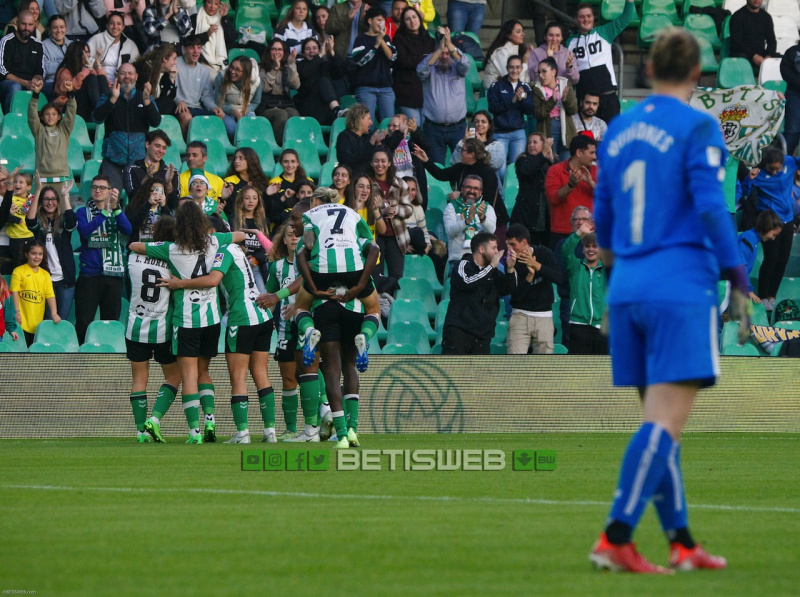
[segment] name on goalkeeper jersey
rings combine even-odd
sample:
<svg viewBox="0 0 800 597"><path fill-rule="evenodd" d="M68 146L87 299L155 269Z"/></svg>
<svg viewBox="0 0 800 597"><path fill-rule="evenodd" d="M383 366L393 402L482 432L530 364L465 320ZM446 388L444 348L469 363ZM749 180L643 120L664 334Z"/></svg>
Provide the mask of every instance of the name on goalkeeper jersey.
<svg viewBox="0 0 800 597"><path fill-rule="evenodd" d="M642 141L647 143L662 153L666 153L674 143L674 138L665 131L657 126L644 123L637 123L629 127L613 138L609 145L608 154L615 158L625 146L630 143L636 141Z"/></svg>

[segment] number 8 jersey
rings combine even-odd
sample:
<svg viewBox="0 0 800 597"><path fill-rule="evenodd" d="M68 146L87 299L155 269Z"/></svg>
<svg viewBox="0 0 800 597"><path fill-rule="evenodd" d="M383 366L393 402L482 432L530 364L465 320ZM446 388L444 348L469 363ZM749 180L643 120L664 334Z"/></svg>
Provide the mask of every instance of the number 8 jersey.
<svg viewBox="0 0 800 597"><path fill-rule="evenodd" d="M337 204L324 204L307 211L302 217L304 230L312 230L316 236L316 243L311 249L310 269L318 273L339 273L363 270L365 265L362 253L364 241L374 240L367 224L357 212L346 206Z"/></svg>
<svg viewBox="0 0 800 597"><path fill-rule="evenodd" d="M133 253L129 256L128 269L132 287L126 334L126 338L131 341L150 344L162 343L171 339L170 309L171 309L169 289L158 286L158 279L170 276L169 264L162 260Z"/></svg>

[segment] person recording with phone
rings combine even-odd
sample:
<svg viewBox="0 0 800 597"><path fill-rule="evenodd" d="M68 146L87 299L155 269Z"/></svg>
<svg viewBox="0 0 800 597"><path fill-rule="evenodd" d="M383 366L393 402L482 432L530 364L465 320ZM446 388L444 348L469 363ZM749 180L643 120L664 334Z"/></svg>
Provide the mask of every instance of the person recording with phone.
<svg viewBox="0 0 800 597"><path fill-rule="evenodd" d="M153 240L153 231L155 224L162 215L173 215L173 210L168 206L164 183L156 178L149 178L131 199L124 213L131 223L132 231L129 237L129 242L148 242Z"/></svg>

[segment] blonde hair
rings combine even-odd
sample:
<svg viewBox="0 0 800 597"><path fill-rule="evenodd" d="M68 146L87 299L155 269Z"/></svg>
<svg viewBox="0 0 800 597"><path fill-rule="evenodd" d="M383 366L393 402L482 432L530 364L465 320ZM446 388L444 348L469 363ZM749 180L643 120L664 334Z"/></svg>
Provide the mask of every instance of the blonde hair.
<svg viewBox="0 0 800 597"><path fill-rule="evenodd" d="M253 213L253 218L256 228L267 235L268 231L268 223L262 198L260 191L251 185L247 185L238 192L234 204L234 212L231 221L231 229L235 231L247 228L243 204L245 195L248 191L252 191L256 193L257 203Z"/></svg>
<svg viewBox="0 0 800 597"><path fill-rule="evenodd" d="M654 79L667 82L680 83L686 81L700 62L700 48L696 37L682 28L676 27L670 27L659 34L651 47L648 58L651 65Z"/></svg>

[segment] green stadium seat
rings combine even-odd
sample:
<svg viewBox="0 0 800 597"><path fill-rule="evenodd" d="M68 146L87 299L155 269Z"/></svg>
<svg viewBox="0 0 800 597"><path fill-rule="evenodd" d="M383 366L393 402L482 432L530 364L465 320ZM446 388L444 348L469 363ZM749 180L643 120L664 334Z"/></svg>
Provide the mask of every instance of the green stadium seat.
<svg viewBox="0 0 800 597"><path fill-rule="evenodd" d="M490 354L495 355L503 355L507 354L507 346L505 342L500 342L493 340L490 345Z"/></svg>
<svg viewBox="0 0 800 597"><path fill-rule="evenodd" d="M101 353L106 354L117 353L121 352L119 350L115 350L115 347L109 344L93 342L92 343L86 342L79 347L79 353Z"/></svg>
<svg viewBox="0 0 800 597"><path fill-rule="evenodd" d="M447 312L450 300L448 299L444 299L437 305L437 313L435 323L435 328L438 333L443 327Z"/></svg>
<svg viewBox="0 0 800 597"><path fill-rule="evenodd" d="M442 293L442 284L439 282L433 262L427 255L405 255L404 260L404 276L424 279L428 281L437 297L441 297Z"/></svg>
<svg viewBox="0 0 800 597"><path fill-rule="evenodd" d="M673 25L679 25L680 21L674 0L644 0L641 7L642 21L646 15L655 15L657 14L669 17Z"/></svg>
<svg viewBox="0 0 800 597"><path fill-rule="evenodd" d="M170 139L172 145L169 149L176 148L178 153L182 155L186 153L186 143L184 140L182 130L179 122L176 117L169 115L161 115L161 121L158 127L151 127L150 131L159 129L165 132Z"/></svg>
<svg viewBox="0 0 800 597"><path fill-rule="evenodd" d="M278 4L273 0L248 0L248 3L257 4L265 6L269 12L272 21L276 21L279 20L279 13ZM291 3L287 0L281 0L280 4L285 4L289 5Z"/></svg>
<svg viewBox="0 0 800 597"><path fill-rule="evenodd" d="M93 148L93 144L90 139L86 121L80 116L76 114L73 130L70 136L71 139L74 138L79 142L83 152L87 154L91 153Z"/></svg>
<svg viewBox="0 0 800 597"><path fill-rule="evenodd" d="M690 14L690 7L693 6L700 8L713 7L717 6L714 0L684 0L682 7L682 14L684 18Z"/></svg>
<svg viewBox="0 0 800 597"><path fill-rule="evenodd" d="M761 85L766 89L774 91L778 91L785 94L787 87L787 81L782 81L772 80L770 81L766 81Z"/></svg>
<svg viewBox="0 0 800 597"><path fill-rule="evenodd" d="M738 345L738 335L739 323L735 321L728 321L723 326L722 330L721 343L722 347L733 345Z"/></svg>
<svg viewBox="0 0 800 597"><path fill-rule="evenodd" d="M340 107L343 110L349 108L358 103L354 95L348 95L344 95L340 97L339 101Z"/></svg>
<svg viewBox="0 0 800 597"><path fill-rule="evenodd" d="M17 335L18 333L18 340L14 341L11 337L10 332L6 331L3 337L3 342L0 342L0 348L3 348L2 352L12 352L21 353L28 352L28 348L26 342L24 334L18 325ZM4 308L8 309L8 305ZM11 308L13 309L13 304Z"/></svg>
<svg viewBox="0 0 800 597"><path fill-rule="evenodd" d="M774 327L789 330L800 330L800 321L794 320L789 320L785 321L779 321L775 323Z"/></svg>
<svg viewBox="0 0 800 597"><path fill-rule="evenodd" d="M4 135L0 138L0 155L6 163L8 169L11 170L21 164L23 172L33 173L35 166L35 150L33 137L30 133L26 136Z"/></svg>
<svg viewBox="0 0 800 597"><path fill-rule="evenodd" d="M61 321L58 325L48 319L40 323L36 330L34 338L35 342L42 343L59 344L65 352L77 352L79 347L78 337L74 327L69 321Z"/></svg>
<svg viewBox="0 0 800 597"><path fill-rule="evenodd" d="M762 325L766 326L770 325L768 316L765 308L762 303L755 303L751 302L751 322L756 325Z"/></svg>
<svg viewBox="0 0 800 597"><path fill-rule="evenodd" d="M87 329L86 334L85 342L92 343L107 344L113 347L113 352L122 353L126 352L125 335L125 326L118 321L112 321L98 320L90 323Z"/></svg>
<svg viewBox="0 0 800 597"><path fill-rule="evenodd" d="M319 182L319 186L332 186L332 177L333 171L338 163L328 160L322 167Z"/></svg>
<svg viewBox="0 0 800 597"><path fill-rule="evenodd" d="M248 48L233 48L228 51L228 58L229 62L240 56L245 56L255 60L258 63L260 63L261 58L255 50Z"/></svg>
<svg viewBox="0 0 800 597"><path fill-rule="evenodd" d="M554 344L553 354L568 354L568 350L564 345L560 344Z"/></svg>
<svg viewBox="0 0 800 597"><path fill-rule="evenodd" d="M441 343L436 343L431 349L431 353L429 354L442 354L442 347Z"/></svg>
<svg viewBox="0 0 800 597"><path fill-rule="evenodd" d="M437 186L428 188L428 202L427 209L437 209L443 212L447 205L447 196L443 190L440 187Z"/></svg>
<svg viewBox="0 0 800 597"><path fill-rule="evenodd" d="M284 133L284 146L286 146L288 140L300 140L305 141L309 140L315 145L317 152L320 157L327 157L329 149L325 144L321 128L319 123L316 119L308 117L292 117L287 121Z"/></svg>
<svg viewBox="0 0 800 597"><path fill-rule="evenodd" d="M102 154L103 140L101 137L100 139L96 138L93 147L91 154L91 159L96 160L102 160Z"/></svg>
<svg viewBox="0 0 800 597"><path fill-rule="evenodd" d="M465 88L466 94L465 94L467 114L468 119L472 118L475 113L477 109L477 100L471 86L470 82L467 79L465 82Z"/></svg>
<svg viewBox="0 0 800 597"><path fill-rule="evenodd" d="M466 53L465 55L469 63L469 70L465 79L467 83L467 91L469 92L471 86L473 92L477 92L485 96L483 89L483 83L478 71L478 65L472 56Z"/></svg>
<svg viewBox="0 0 800 597"><path fill-rule="evenodd" d="M4 118L2 126L2 136L9 136L13 135L18 136L26 136L34 139L27 120L27 113L9 113Z"/></svg>
<svg viewBox="0 0 800 597"><path fill-rule="evenodd" d="M391 337L391 333L394 325L399 323L410 322L416 322L420 324L424 330L429 341L432 342L436 340L436 332L431 328L427 311L424 304L420 300L406 299L397 299L392 304L389 316L388 325L389 336ZM387 342L392 343L391 339L387 337Z"/></svg>
<svg viewBox="0 0 800 597"><path fill-rule="evenodd" d="M207 143L211 140L215 140L219 142L227 155L231 155L235 152L235 148L229 141L225 126L222 120L216 116L194 116L190 123L187 137L188 141L194 141L199 140Z"/></svg>
<svg viewBox="0 0 800 597"><path fill-rule="evenodd" d="M68 144L68 162L71 174L73 178L79 177L82 173L83 168L86 162L80 142L76 137L70 136Z"/></svg>
<svg viewBox="0 0 800 597"><path fill-rule="evenodd" d="M386 346L397 345L411 345L416 350L416 354L430 354L430 341L428 333L424 326L420 323L416 321L398 321L390 325ZM384 354L388 354L386 348L384 346Z"/></svg>
<svg viewBox="0 0 800 597"><path fill-rule="evenodd" d="M407 344L386 344L382 350L382 354L387 355L413 355L420 354L417 349L413 345Z"/></svg>
<svg viewBox="0 0 800 597"><path fill-rule="evenodd" d="M426 226L429 232L433 234L437 239L446 240L446 233L443 222L443 212L439 209L429 207L426 211Z"/></svg>
<svg viewBox="0 0 800 597"><path fill-rule="evenodd" d="M516 173L515 162L507 166L503 185L504 195L504 202L509 213L510 214L515 205L519 189L518 179Z"/></svg>
<svg viewBox="0 0 800 597"><path fill-rule="evenodd" d="M733 88L742 85L755 85L756 81L749 60L742 58L733 58L729 57L721 60L718 74L717 83L718 87L725 88Z"/></svg>
<svg viewBox="0 0 800 597"><path fill-rule="evenodd" d="M251 139L239 139L237 143L237 148L249 147L255 150L261 161L262 170L267 174L271 173L275 166L275 160L270 143L262 138L255 138Z"/></svg>
<svg viewBox="0 0 800 597"><path fill-rule="evenodd" d="M624 113L636 106L638 103L638 101L634 99L626 98L621 100L621 113Z"/></svg>
<svg viewBox="0 0 800 597"><path fill-rule="evenodd" d="M717 33L716 26L712 17L704 14L687 14L684 19L683 26L686 30L691 32L697 37L707 39L715 50L721 50L721 41Z"/></svg>
<svg viewBox="0 0 800 597"><path fill-rule="evenodd" d="M779 342L774 345L770 354L770 356L775 357L779 357L780 355L780 351L783 345L783 342Z"/></svg>
<svg viewBox="0 0 800 597"><path fill-rule="evenodd" d="M61 344L46 342L35 342L29 347L29 352L34 353L63 353L67 352ZM77 353L77 347L75 351Z"/></svg>
<svg viewBox="0 0 800 597"><path fill-rule="evenodd" d="M625 0L602 0L600 10L600 14L603 21L612 21L623 13L625 6ZM640 22L638 16L633 18L628 27L637 27Z"/></svg>
<svg viewBox="0 0 800 597"><path fill-rule="evenodd" d="M26 91L20 90L15 93L12 99L12 102L8 114L18 113L27 115L28 107L32 95L32 91ZM44 94L40 94L37 106L40 112L48 102L48 101Z"/></svg>
<svg viewBox="0 0 800 597"><path fill-rule="evenodd" d="M642 18L639 28L639 32L637 44L639 48L645 49L649 48L659 33L664 30L675 25L669 16L661 14L645 14Z"/></svg>
<svg viewBox="0 0 800 597"><path fill-rule="evenodd" d="M437 305L435 295L432 287L430 283L427 279L404 276L399 279L400 290L395 295L396 300L405 299L414 299L422 302L430 320L434 320L437 312Z"/></svg>
<svg viewBox="0 0 800 597"><path fill-rule="evenodd" d="M271 9L264 4L249 3L240 3L237 7L235 19L235 28L238 33L243 28L250 27L253 34L257 34L263 31L266 33L266 39L269 40L273 35L273 28L271 20Z"/></svg>
<svg viewBox="0 0 800 597"><path fill-rule="evenodd" d="M88 201L91 196L91 179L99 173L102 160L86 160L83 166L80 177L80 195L84 202ZM73 233L73 243L75 238L77 234Z"/></svg>
<svg viewBox="0 0 800 597"><path fill-rule="evenodd" d="M452 190L450 183L446 181L442 181L435 179L433 176L429 175L427 177L428 185L429 189L436 187L440 188L443 192L447 195L452 192L453 188ZM449 158L445 161L449 166ZM441 164L437 164L441 168L445 167Z"/></svg>
<svg viewBox="0 0 800 597"><path fill-rule="evenodd" d="M489 111L488 98L484 97L480 97L477 101L475 108L475 112L482 111Z"/></svg>
<svg viewBox="0 0 800 597"><path fill-rule="evenodd" d="M701 72L705 74L717 73L719 69L719 64L716 58L715 51L711 44L705 37L697 37L701 52L700 58L701 68Z"/></svg>
<svg viewBox="0 0 800 597"><path fill-rule="evenodd" d="M382 354L382 350L381 349L378 341L377 340L368 343L368 354L372 355L377 354Z"/></svg>
<svg viewBox="0 0 800 597"><path fill-rule="evenodd" d="M300 161L309 177L316 181L319 180L322 166L319 157L316 146L314 143L306 139L284 139L284 149L294 149L299 154Z"/></svg>
<svg viewBox="0 0 800 597"><path fill-rule="evenodd" d="M505 342L507 337L508 329L508 322L504 319L501 321L497 321L496 324L495 331L493 339L494 342ZM500 312L503 312L502 305L501 306Z"/></svg>
<svg viewBox="0 0 800 597"><path fill-rule="evenodd" d="M329 140L329 146L328 161L336 161L336 142L338 135L346 129L346 118L340 117L335 119L331 128Z"/></svg>
<svg viewBox="0 0 800 597"><path fill-rule="evenodd" d="M273 128L269 120L264 117L244 117L238 121L235 137L237 147L242 139L258 139L262 141L266 141L271 148L274 158L278 158L281 152L281 148L276 141Z"/></svg>
<svg viewBox="0 0 800 597"><path fill-rule="evenodd" d="M204 140L208 150L208 159L206 163L205 169L221 177L225 175L230 165L225 147L222 142L215 138ZM227 135L225 139L227 144Z"/></svg>
<svg viewBox="0 0 800 597"><path fill-rule="evenodd" d="M380 342L384 342L385 344L388 334L388 332L384 326L382 317L381 319L380 317L378 329L374 337Z"/></svg>
<svg viewBox="0 0 800 597"><path fill-rule="evenodd" d="M746 356L759 357L761 354L756 346L752 344L747 343L741 346L737 345L732 345L724 346L722 352L722 356Z"/></svg>
<svg viewBox="0 0 800 597"><path fill-rule="evenodd" d="M445 300L445 299L449 300L450 294L451 278L449 275L445 277L441 296L441 300Z"/></svg>

